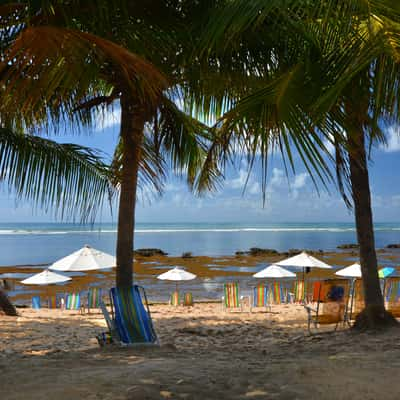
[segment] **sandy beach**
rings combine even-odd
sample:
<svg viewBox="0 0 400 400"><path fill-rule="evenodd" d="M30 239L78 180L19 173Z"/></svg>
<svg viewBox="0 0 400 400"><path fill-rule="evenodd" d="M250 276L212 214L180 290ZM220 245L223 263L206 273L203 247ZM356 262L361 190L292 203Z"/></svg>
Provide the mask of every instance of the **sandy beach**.
<svg viewBox="0 0 400 400"><path fill-rule="evenodd" d="M292 304L273 307L272 313L256 312L224 312L219 303L202 303L188 309L161 305L151 305L151 311L161 343L160 348L121 348L111 345L102 348L98 346L95 335L105 329L105 323L99 310L83 315L73 311L20 309L18 318L0 316L0 398L10 400L37 399L222 399L397 399L400 388L398 370L400 363L399 330L376 335L354 333L344 328L332 333L333 326L325 327L310 337L306 328L306 314L302 306Z"/></svg>

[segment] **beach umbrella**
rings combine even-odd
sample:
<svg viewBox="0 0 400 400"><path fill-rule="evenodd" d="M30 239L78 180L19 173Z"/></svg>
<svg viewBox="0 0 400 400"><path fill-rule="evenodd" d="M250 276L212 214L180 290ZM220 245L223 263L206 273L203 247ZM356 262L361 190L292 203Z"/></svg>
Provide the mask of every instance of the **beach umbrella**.
<svg viewBox="0 0 400 400"><path fill-rule="evenodd" d="M21 282L21 283L29 285L47 285L66 282L66 281L70 281L72 279L70 277L55 273L47 269L26 279L22 281Z"/></svg>
<svg viewBox="0 0 400 400"><path fill-rule="evenodd" d="M113 256L95 249L87 245L84 246L84 247L77 251L57 261L50 266L49 269L59 271L87 271L103 269L114 267L116 266L116 258Z"/></svg>
<svg viewBox="0 0 400 400"><path fill-rule="evenodd" d="M340 270L335 273L336 275L345 277L354 278L361 278L362 276L361 271L361 267L359 263L356 263L352 265L347 267Z"/></svg>
<svg viewBox="0 0 400 400"><path fill-rule="evenodd" d="M296 274L283 268L278 265L274 264L272 264L253 275L253 277L258 278L291 278L296 277Z"/></svg>
<svg viewBox="0 0 400 400"><path fill-rule="evenodd" d="M384 267L378 271L379 278L383 279L386 278L391 275L396 271L396 269L391 267Z"/></svg>
<svg viewBox="0 0 400 400"><path fill-rule="evenodd" d="M284 260L277 262L276 265L287 267L301 268L305 269L306 268L313 268L332 269L332 267L324 262L310 255L305 252L303 252L295 256L290 257Z"/></svg>
<svg viewBox="0 0 400 400"><path fill-rule="evenodd" d="M158 276L157 275L157 279L164 280L175 281L176 283L176 292L178 292L178 282L182 281L186 281L194 279L197 277L196 275L186 271L183 269L179 267L174 267L174 268Z"/></svg>
<svg viewBox="0 0 400 400"><path fill-rule="evenodd" d="M157 279L164 280L177 281L184 281L191 280L196 278L196 275L186 271L183 269L179 267L174 267L174 268L158 276L157 275Z"/></svg>

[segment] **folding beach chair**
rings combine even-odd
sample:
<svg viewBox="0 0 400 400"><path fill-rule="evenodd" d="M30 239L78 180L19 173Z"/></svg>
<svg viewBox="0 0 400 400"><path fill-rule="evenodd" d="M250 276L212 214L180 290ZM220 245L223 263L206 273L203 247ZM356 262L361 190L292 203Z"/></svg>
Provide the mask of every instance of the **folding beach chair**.
<svg viewBox="0 0 400 400"><path fill-rule="evenodd" d="M268 301L268 286L263 284L259 284L258 286L253 288L253 299L252 306L250 309L251 312L254 308L258 308L258 309L262 308L266 311L271 309L271 307Z"/></svg>
<svg viewBox="0 0 400 400"><path fill-rule="evenodd" d="M99 308L102 296L102 289L97 287L90 287L87 296L87 307L89 313L91 308Z"/></svg>
<svg viewBox="0 0 400 400"><path fill-rule="evenodd" d="M269 304L273 304L277 305L281 304L285 304L289 302L289 290L287 286L280 282L274 282L268 285L268 298Z"/></svg>
<svg viewBox="0 0 400 400"><path fill-rule="evenodd" d="M41 303L40 296L33 296L31 300L32 305L32 309L33 309L37 310L41 308Z"/></svg>
<svg viewBox="0 0 400 400"><path fill-rule="evenodd" d="M225 310L232 310L236 309L242 311L242 306L239 295L239 283L237 282L232 282L230 283L225 283L224 286L224 296L222 297L223 305L223 306Z"/></svg>
<svg viewBox="0 0 400 400"><path fill-rule="evenodd" d="M190 307L194 305L193 296L191 292L187 292L183 294L182 303L183 306Z"/></svg>
<svg viewBox="0 0 400 400"><path fill-rule="evenodd" d="M296 280L294 284L294 302L303 304L305 301L306 288L306 284L305 280Z"/></svg>
<svg viewBox="0 0 400 400"><path fill-rule="evenodd" d="M349 281L344 279L328 279L330 280L321 281L321 285L318 285L319 289L316 309L308 306L303 306L306 308L308 315L308 329L311 334L311 325L312 323L316 329L319 325L335 324L335 330L336 330L340 322L344 322L345 318L346 306L349 298L350 288Z"/></svg>
<svg viewBox="0 0 400 400"><path fill-rule="evenodd" d="M361 279L355 279L352 281L351 296L349 302L348 321L355 319L360 312L365 308L364 294L363 287Z"/></svg>
<svg viewBox="0 0 400 400"><path fill-rule="evenodd" d="M47 300L48 306L49 309L53 309L57 308L57 299L56 295L52 295L54 296L49 296Z"/></svg>
<svg viewBox="0 0 400 400"><path fill-rule="evenodd" d="M125 346L146 345L160 345L153 326L146 295L144 289L136 285L128 289L124 289L113 288L110 290L111 312L111 317L103 302L100 304L109 329L109 333L115 342Z"/></svg>
<svg viewBox="0 0 400 400"><path fill-rule="evenodd" d="M71 293L67 294L66 298L65 307L68 310L81 310L82 313L81 304L80 293L76 293L78 292L74 293Z"/></svg>
<svg viewBox="0 0 400 400"><path fill-rule="evenodd" d="M175 306L179 306L180 302L179 293L177 290L170 295L169 304L170 305Z"/></svg>
<svg viewBox="0 0 400 400"><path fill-rule="evenodd" d="M386 307L387 311L391 312L393 316L397 318L400 317L400 277L394 277L392 278L387 278L385 288L384 299L385 297Z"/></svg>

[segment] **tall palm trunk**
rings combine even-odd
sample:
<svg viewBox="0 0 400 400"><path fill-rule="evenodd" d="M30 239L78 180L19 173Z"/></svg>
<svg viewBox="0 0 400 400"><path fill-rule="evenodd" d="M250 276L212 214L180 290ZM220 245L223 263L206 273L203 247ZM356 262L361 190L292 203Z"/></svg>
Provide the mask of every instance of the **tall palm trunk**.
<svg viewBox="0 0 400 400"><path fill-rule="evenodd" d="M116 275L116 284L118 288L128 288L132 286L134 235L135 217L136 195L139 165L141 154L141 147L143 139L145 121L142 109L133 100L129 93L122 93L120 102L121 104L121 129L120 133L123 144L122 171L118 220L117 248L116 249L117 266Z"/></svg>
<svg viewBox="0 0 400 400"><path fill-rule="evenodd" d="M351 132L349 136L348 143L350 174L354 207L357 236L359 245L360 261L362 273L363 285L365 304L365 309L358 315L355 325L356 328L365 329L374 328L385 325L390 325L396 320L385 311L384 302L380 286L378 274L373 225L369 179L366 151L365 148L365 136L361 123L358 128Z"/></svg>

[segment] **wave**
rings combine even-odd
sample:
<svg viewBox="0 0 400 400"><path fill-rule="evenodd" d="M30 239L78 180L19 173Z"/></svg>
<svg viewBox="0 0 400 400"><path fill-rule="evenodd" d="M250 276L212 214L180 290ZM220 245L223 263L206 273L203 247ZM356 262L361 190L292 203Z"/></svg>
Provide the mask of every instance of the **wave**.
<svg viewBox="0 0 400 400"><path fill-rule="evenodd" d="M139 228L134 231L139 234L170 233L224 233L247 232L330 232L342 233L349 232L355 232L355 227L331 227L327 226L328 227L249 227L227 228L159 228L155 229L151 228ZM84 230L44 230L37 229L33 230L21 229L0 229L0 235L63 235L86 234L113 234L117 233L117 229L92 230L90 229ZM376 227L374 231L400 231L400 227Z"/></svg>

